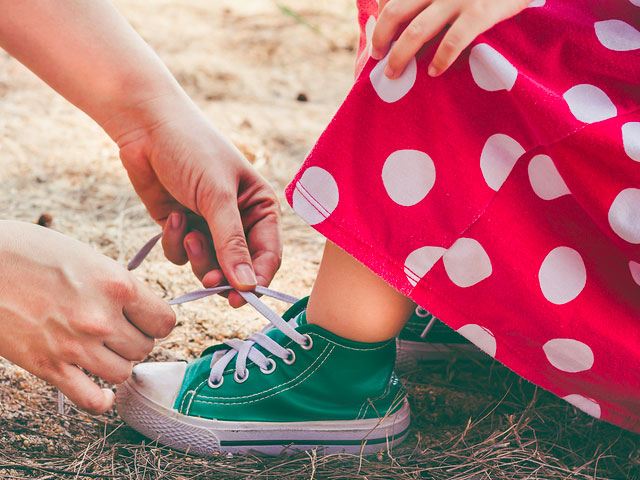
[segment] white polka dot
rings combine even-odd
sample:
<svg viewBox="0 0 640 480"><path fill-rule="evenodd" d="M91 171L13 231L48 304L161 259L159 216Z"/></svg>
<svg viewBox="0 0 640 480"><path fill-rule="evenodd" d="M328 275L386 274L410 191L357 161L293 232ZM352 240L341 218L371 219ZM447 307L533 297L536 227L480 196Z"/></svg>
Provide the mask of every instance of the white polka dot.
<svg viewBox="0 0 640 480"><path fill-rule="evenodd" d="M497 344L494 335L486 328L476 324L467 324L458 329L457 332L473 343L483 351L492 357L495 357L497 348Z"/></svg>
<svg viewBox="0 0 640 480"><path fill-rule="evenodd" d="M640 49L640 32L630 25L625 22L618 20L608 20L597 22L594 25L596 34L602 45L609 49L616 51L627 51Z"/></svg>
<svg viewBox="0 0 640 480"><path fill-rule="evenodd" d="M624 148L627 155L634 160L640 162L640 122L628 122L622 126L622 133Z"/></svg>
<svg viewBox="0 0 640 480"><path fill-rule="evenodd" d="M608 219L611 227L618 236L630 243L635 244L640 244L640 189L632 188L628 188L619 193L611 205L608 215Z"/></svg>
<svg viewBox="0 0 640 480"><path fill-rule="evenodd" d="M468 287L474 285L490 276L492 272L492 265L489 257L484 249L477 240L463 237L458 239L447 251L443 256L443 260L446 272L453 283L460 287Z"/></svg>
<svg viewBox="0 0 640 480"><path fill-rule="evenodd" d="M535 193L544 200L551 200L571 193L556 168L551 158L546 155L537 155L530 160L528 171L530 182Z"/></svg>
<svg viewBox="0 0 640 480"><path fill-rule="evenodd" d="M582 411L596 418L601 418L601 408L599 404L595 401L578 394L573 394L562 397L563 399L577 408Z"/></svg>
<svg viewBox="0 0 640 480"><path fill-rule="evenodd" d="M494 134L488 139L483 148L480 160L480 166L485 180L489 187L496 191L502 186L517 161L525 152L524 148L516 141L512 138L503 134Z"/></svg>
<svg viewBox="0 0 640 480"><path fill-rule="evenodd" d="M336 182L330 173L323 169L318 167L312 166L306 170L296 184L292 199L293 207L296 212L307 222L311 225L317 224L323 221L334 211L338 204L339 198L339 190Z"/></svg>
<svg viewBox="0 0 640 480"><path fill-rule="evenodd" d="M518 74L517 69L510 63L506 59L503 55L487 44L482 43L474 46L471 50L469 58L469 63L472 75L474 80L479 87L488 91L511 90L515 84Z"/></svg>
<svg viewBox="0 0 640 480"><path fill-rule="evenodd" d="M571 112L578 120L587 123L592 123L615 117L617 114L617 108L603 91L597 87L587 84L583 84L572 87L563 96L568 105Z"/></svg>
<svg viewBox="0 0 640 480"><path fill-rule="evenodd" d="M545 5L546 4L546 0L533 0L528 6L528 8L541 7Z"/></svg>
<svg viewBox="0 0 640 480"><path fill-rule="evenodd" d="M635 261L630 261L629 264L629 268L633 279L640 287L640 263L634 262Z"/></svg>
<svg viewBox="0 0 640 480"><path fill-rule="evenodd" d="M400 150L391 154L386 160L382 170L382 180L388 194L393 201L403 206L411 206L417 204L427 195L434 185L436 177L435 165L430 157L425 153L414 150Z"/></svg>
<svg viewBox="0 0 640 480"><path fill-rule="evenodd" d="M404 270L409 282L412 286L416 286L417 284L444 254L446 250L440 247L425 246L414 251L406 258Z"/></svg>
<svg viewBox="0 0 640 480"><path fill-rule="evenodd" d="M585 265L583 259L577 251L571 248L562 246L554 249L547 255L540 268L539 273L539 281L541 288L543 294L548 301L557 305L561 305L569 302L576 298L582 291L586 284L587 275Z"/></svg>
<svg viewBox="0 0 640 480"><path fill-rule="evenodd" d="M370 73L370 79L374 89L378 95L384 102L391 103L396 102L407 94L411 89L415 83L417 75L417 64L414 56L410 60L401 76L395 79L390 79L384 75L384 70L388 62L389 53L381 60L380 60Z"/></svg>
<svg viewBox="0 0 640 480"><path fill-rule="evenodd" d="M543 345L544 352L549 362L556 368L564 372L573 373L581 372L589 369L593 366L594 360L594 356L593 352L589 346L577 340L564 338L558 338L549 341Z"/></svg>
<svg viewBox="0 0 640 480"><path fill-rule="evenodd" d="M373 34L376 24L376 20L374 16L373 15L368 18L368 19L365 25L365 34L367 46L370 48L372 42L372 38Z"/></svg>
<svg viewBox="0 0 640 480"><path fill-rule="evenodd" d="M630 0L630 1L633 5L640 6L640 0Z"/></svg>
<svg viewBox="0 0 640 480"><path fill-rule="evenodd" d="M368 58L371 54L372 44L372 37L374 29L375 29L376 21L375 17L372 14L367 20L365 27L365 45L362 52L358 58L358 62Z"/></svg>

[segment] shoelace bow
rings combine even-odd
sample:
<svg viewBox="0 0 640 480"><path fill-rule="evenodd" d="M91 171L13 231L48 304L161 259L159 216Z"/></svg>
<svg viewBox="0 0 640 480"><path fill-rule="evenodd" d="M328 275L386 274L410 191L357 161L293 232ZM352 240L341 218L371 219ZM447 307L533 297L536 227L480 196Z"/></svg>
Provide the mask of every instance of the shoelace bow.
<svg viewBox="0 0 640 480"><path fill-rule="evenodd" d="M255 333L245 340L232 339L222 342L230 348L214 352L210 363L211 371L207 382L212 389L221 386L224 379L223 374L232 360L236 358L234 380L239 383L246 381L249 374L247 367L247 360L257 364L263 374L272 373L276 367L276 362L257 349L257 344L267 352L281 359L287 364L292 364L295 360L295 353L290 349L284 347L265 334L274 327L279 330L290 339L308 351L312 346L312 340L309 335L301 334L295 330L297 317L286 321L261 301L256 294L268 296L289 303L296 303L299 299L293 296L264 287L258 286L252 291L239 291L228 285L193 291L167 302L171 305L181 304L233 290L243 297L245 301L253 307L271 323L262 330ZM162 233L153 237L136 253L127 266L128 270L133 270L141 264L162 236Z"/></svg>

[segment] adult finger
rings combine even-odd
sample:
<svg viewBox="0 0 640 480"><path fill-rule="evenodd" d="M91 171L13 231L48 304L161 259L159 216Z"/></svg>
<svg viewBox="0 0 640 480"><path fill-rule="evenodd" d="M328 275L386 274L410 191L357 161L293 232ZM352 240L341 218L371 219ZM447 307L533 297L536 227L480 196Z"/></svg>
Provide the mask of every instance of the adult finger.
<svg viewBox="0 0 640 480"><path fill-rule="evenodd" d="M280 219L278 213L274 213L264 217L253 226L249 231L247 236L252 257L254 267L259 285L268 286L271 282L280 267L282 258L282 244L280 228Z"/></svg>
<svg viewBox="0 0 640 480"><path fill-rule="evenodd" d="M123 304L123 312L127 320L142 332L148 336L154 338L162 338L167 336L171 331L175 325L175 314L169 305L155 294L141 282L131 275L127 289L122 296Z"/></svg>
<svg viewBox="0 0 640 480"><path fill-rule="evenodd" d="M442 31L456 13L456 2L435 2L428 7L415 17L400 35L398 39L393 45L389 54L387 66L385 68L385 75L390 78L396 78L400 76L408 63L426 43Z"/></svg>
<svg viewBox="0 0 640 480"><path fill-rule="evenodd" d="M184 239L184 247L187 253L192 270L198 279L202 280L205 275L212 270L217 270L220 268L216 258L215 251L205 235L198 231L192 231Z"/></svg>
<svg viewBox="0 0 640 480"><path fill-rule="evenodd" d="M183 212L177 211L173 211L168 217L163 229L162 245L166 258L170 261L178 265L184 265L188 260L188 256L183 245L184 238L187 232L187 215Z"/></svg>
<svg viewBox="0 0 640 480"><path fill-rule="evenodd" d="M144 360L154 347L154 339L144 334L129 322L127 321L120 326L116 332L105 338L105 344L107 348L124 358L131 361L139 361Z"/></svg>
<svg viewBox="0 0 640 480"><path fill-rule="evenodd" d="M235 288L241 290L253 290L257 283L237 203L237 196L229 195L224 198L214 201L215 209L212 213L210 208L202 212L209 225L218 261L228 282Z"/></svg>
<svg viewBox="0 0 640 480"><path fill-rule="evenodd" d="M132 372L132 362L119 355L105 346L88 350L82 360L78 365L95 375L109 383L116 384L122 383L130 377Z"/></svg>
<svg viewBox="0 0 640 480"><path fill-rule="evenodd" d="M60 373L51 383L59 390L63 393L76 405L80 408L92 414L101 414L107 411L113 405L115 398L113 391L101 388L96 384L80 369L73 365L67 365L62 368Z"/></svg>
<svg viewBox="0 0 640 480"><path fill-rule="evenodd" d="M427 6L431 4L433 0L421 0L417 2L404 0L389 0L381 9L372 37L372 49L371 56L375 59L380 60L385 56L396 33L402 24L412 19Z"/></svg>

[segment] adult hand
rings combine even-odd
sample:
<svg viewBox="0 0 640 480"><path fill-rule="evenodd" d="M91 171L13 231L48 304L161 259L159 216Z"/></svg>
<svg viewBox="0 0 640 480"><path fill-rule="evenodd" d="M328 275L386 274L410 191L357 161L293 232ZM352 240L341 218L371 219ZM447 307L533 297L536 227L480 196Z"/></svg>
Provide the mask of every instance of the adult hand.
<svg viewBox="0 0 640 480"><path fill-rule="evenodd" d="M131 375L132 361L143 360L154 346L154 339L169 335L175 323L175 317L171 308L131 274L112 260L94 251L88 246L54 231L30 224L10 221L0 221L0 326L0 355L54 385L79 407L95 414L102 413L112 406L114 399L112 390L103 390L89 379L80 367L111 383L121 383Z"/></svg>
<svg viewBox="0 0 640 480"><path fill-rule="evenodd" d="M114 137L120 147L120 156L135 189L153 218L163 226L163 246L167 258L178 265L190 261L195 274L209 287L220 284L225 280L236 288L245 290L254 288L258 284L268 286L280 265L282 247L280 237L280 211L278 199L273 189L230 142L226 140L184 94L177 93L144 102L136 107L138 114L128 112L103 125L107 131L118 132ZM234 292L229 295L229 303L236 307L245 303L241 296Z"/></svg>
<svg viewBox="0 0 640 480"><path fill-rule="evenodd" d="M394 37L403 24L409 22L391 49L385 73L388 78L396 78L400 76L408 63L424 45L449 25L447 30L428 68L429 76L439 76L450 67L464 49L478 36L500 22L517 14L527 7L531 0L379 0L379 16L372 38L372 57L379 60L385 56Z"/></svg>
<svg viewBox="0 0 640 480"><path fill-rule="evenodd" d="M20 2L0 0L0 45L17 58L64 96L92 117L120 145L120 155L135 188L153 218L164 227L163 246L168 258L179 265L190 259L194 271L208 287L225 279L235 288L245 290L254 288L257 283L268 285L279 267L281 256L278 201L274 191L238 151L223 137L194 105L156 55L107 0L39 2ZM238 294L229 294L229 301L234 307L244 303Z"/></svg>

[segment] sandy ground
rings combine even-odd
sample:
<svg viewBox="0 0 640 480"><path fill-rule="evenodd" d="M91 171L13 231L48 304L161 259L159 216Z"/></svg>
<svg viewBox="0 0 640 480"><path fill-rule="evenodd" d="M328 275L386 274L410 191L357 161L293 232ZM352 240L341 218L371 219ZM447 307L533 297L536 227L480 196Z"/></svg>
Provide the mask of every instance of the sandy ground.
<svg viewBox="0 0 640 480"><path fill-rule="evenodd" d="M323 30L326 39L281 12L271 0L231 1L189 1L162 0L153 2L115 1L119 9L162 58L185 89L207 115L239 147L281 195L285 246L284 263L272 287L300 296L309 292L321 253L322 239L294 215L284 200L283 191L351 85L357 30L354 1L346 0L325 0L318 2L291 1L286 4ZM45 211L53 217L52 228L86 242L123 264L147 238L160 231L149 219L129 183L112 141L88 118L5 53L0 53L0 218L34 221ZM263 324L249 308L232 311L220 300L208 299L178 308L179 327L158 345L157 356L185 358L196 354L212 339L219 340L236 335L245 336ZM161 295L169 299L199 286L186 267L175 267L163 259L159 249L137 273ZM299 94L307 96L308 102L297 101Z"/></svg>

